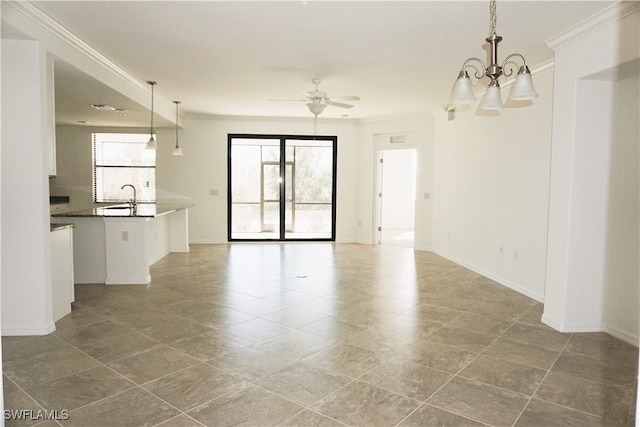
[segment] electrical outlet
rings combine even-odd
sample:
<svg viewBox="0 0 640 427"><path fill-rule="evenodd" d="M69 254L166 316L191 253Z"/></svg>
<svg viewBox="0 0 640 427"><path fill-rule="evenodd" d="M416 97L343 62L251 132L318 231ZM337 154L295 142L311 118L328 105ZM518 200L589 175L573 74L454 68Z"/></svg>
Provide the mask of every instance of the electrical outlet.
<svg viewBox="0 0 640 427"><path fill-rule="evenodd" d="M499 247L499 254L501 257L504 253L504 249L503 247Z"/></svg>
<svg viewBox="0 0 640 427"><path fill-rule="evenodd" d="M218 196L219 193L217 189L210 189L210 195L213 196Z"/></svg>
<svg viewBox="0 0 640 427"><path fill-rule="evenodd" d="M518 250L514 250L514 260L517 261L519 260L519 252Z"/></svg>
<svg viewBox="0 0 640 427"><path fill-rule="evenodd" d="M128 241L129 239L128 231L122 231L122 241Z"/></svg>

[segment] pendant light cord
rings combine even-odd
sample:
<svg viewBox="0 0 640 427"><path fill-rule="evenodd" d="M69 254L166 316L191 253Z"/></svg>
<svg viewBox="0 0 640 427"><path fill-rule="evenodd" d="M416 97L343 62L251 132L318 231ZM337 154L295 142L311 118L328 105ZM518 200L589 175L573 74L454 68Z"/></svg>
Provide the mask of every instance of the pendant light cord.
<svg viewBox="0 0 640 427"><path fill-rule="evenodd" d="M174 102L176 105L176 131L175 129L176 137L176 147L178 147L178 106L180 102L181 101L174 101Z"/></svg>
<svg viewBox="0 0 640 427"><path fill-rule="evenodd" d="M147 81L147 83L151 85L151 118L150 123L151 125L150 130L150 134L153 135L153 131L154 107L154 87L157 82L153 81Z"/></svg>

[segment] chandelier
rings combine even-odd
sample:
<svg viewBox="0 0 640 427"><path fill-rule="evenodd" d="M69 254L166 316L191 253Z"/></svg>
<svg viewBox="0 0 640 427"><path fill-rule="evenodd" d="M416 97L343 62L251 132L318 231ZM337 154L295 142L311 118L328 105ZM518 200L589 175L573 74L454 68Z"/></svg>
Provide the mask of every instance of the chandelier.
<svg viewBox="0 0 640 427"><path fill-rule="evenodd" d="M538 96L533 84L531 73L527 65L524 56L518 53L514 53L507 56L500 66L498 62L498 54L497 49L502 37L496 34L496 25L497 17L495 0L490 0L490 30L489 35L485 40L490 46L490 63L487 67L482 60L476 57L469 58L464 62L454 86L450 102L455 105L471 104L476 98L473 92L470 78L466 68L470 62L479 62L482 72L476 70L475 77L479 80L487 76L490 80L483 99L478 108L485 110L498 110L503 108L500 90L500 84L498 80L501 76L510 77L514 71L512 67L505 73L505 68L512 58L520 58L523 64L519 68L514 85L508 99L516 101L530 100Z"/></svg>

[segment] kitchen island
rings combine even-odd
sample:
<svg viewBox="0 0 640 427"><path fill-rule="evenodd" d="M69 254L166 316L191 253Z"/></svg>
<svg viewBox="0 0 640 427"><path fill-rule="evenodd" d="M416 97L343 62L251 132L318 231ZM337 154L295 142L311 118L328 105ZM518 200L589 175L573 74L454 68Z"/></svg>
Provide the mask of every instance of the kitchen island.
<svg viewBox="0 0 640 427"><path fill-rule="evenodd" d="M74 290L73 263L73 224L60 223L50 224L51 258L52 305L53 322L57 321L71 312L71 303L75 301Z"/></svg>
<svg viewBox="0 0 640 427"><path fill-rule="evenodd" d="M52 221L73 222L75 226L73 236L73 259L75 283L103 283L108 285L125 284L147 284L151 282L150 266L171 252L188 252L188 209L194 205L179 204L140 203L133 207L129 204L120 204L52 215Z"/></svg>

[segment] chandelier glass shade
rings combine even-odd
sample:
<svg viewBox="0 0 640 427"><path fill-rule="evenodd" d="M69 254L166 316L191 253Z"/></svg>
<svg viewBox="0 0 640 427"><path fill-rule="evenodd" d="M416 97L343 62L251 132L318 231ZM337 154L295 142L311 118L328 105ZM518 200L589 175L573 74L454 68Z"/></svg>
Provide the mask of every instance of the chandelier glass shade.
<svg viewBox="0 0 640 427"><path fill-rule="evenodd" d="M533 81L531 73L526 65L522 65L517 75L515 83L510 94L510 99L518 101L521 100L529 100L539 96L535 89L533 85Z"/></svg>
<svg viewBox="0 0 640 427"><path fill-rule="evenodd" d="M467 72L463 69L460 73L456 82L454 86L450 102L455 105L465 104L469 104L473 103L476 99L474 92L473 92L471 80Z"/></svg>
<svg viewBox="0 0 640 427"><path fill-rule="evenodd" d="M504 108L501 97L500 88L498 85L492 85L488 87L480 105L479 104L479 108L485 110L499 110Z"/></svg>
<svg viewBox="0 0 640 427"><path fill-rule="evenodd" d="M507 64L512 65L515 58L519 58L522 62L517 74L514 85L509 97L510 100L519 101L530 100L538 96L533 84L532 76L524 57L520 53L509 54L500 66L498 62L498 45L503 38L496 34L496 25L497 17L495 0L490 0L490 34L485 40L490 46L490 62L488 66L479 58L471 57L464 62L453 89L450 101L452 105L463 105L473 103L476 99L469 74L466 69L469 64L475 62L480 64L482 72L474 72L476 79L488 77L490 81L483 99L479 106L480 109L489 110L498 110L503 108L500 90L500 83L498 79L503 76L508 77L515 73L513 68L505 72Z"/></svg>

